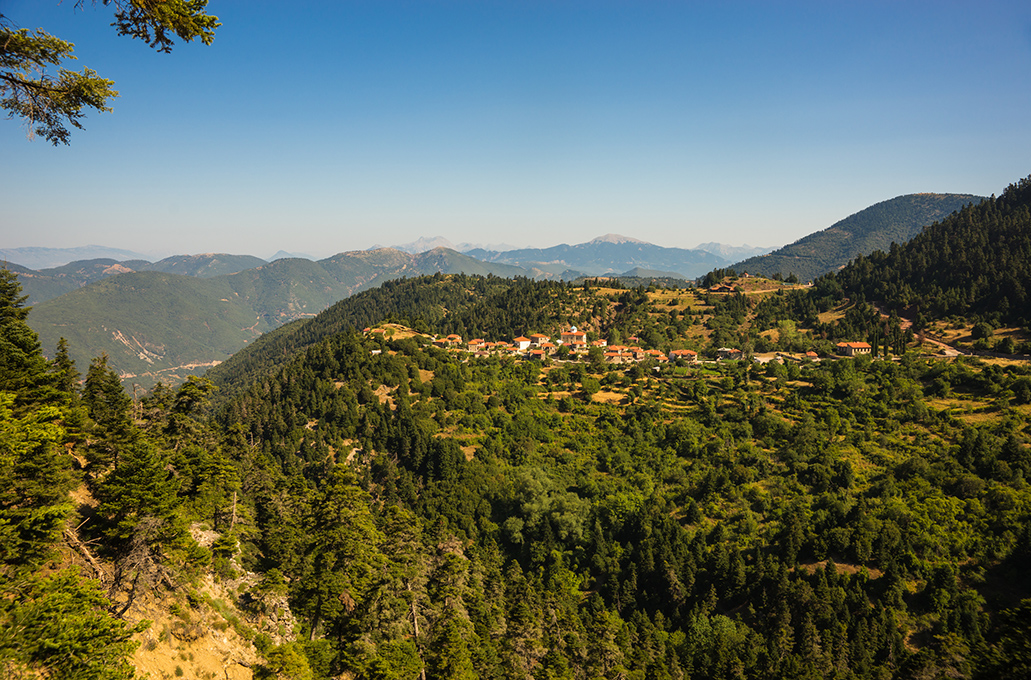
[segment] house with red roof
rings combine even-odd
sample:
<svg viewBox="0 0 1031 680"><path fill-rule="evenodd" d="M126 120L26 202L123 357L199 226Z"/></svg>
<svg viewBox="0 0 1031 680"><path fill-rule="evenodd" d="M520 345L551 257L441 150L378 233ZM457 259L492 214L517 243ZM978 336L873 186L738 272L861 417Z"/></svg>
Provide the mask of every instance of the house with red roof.
<svg viewBox="0 0 1031 680"><path fill-rule="evenodd" d="M741 349L721 347L717 351L717 359L738 360L743 357L743 353Z"/></svg>
<svg viewBox="0 0 1031 680"><path fill-rule="evenodd" d="M542 334L532 334L529 337L531 347L540 347L543 343L551 341L549 336Z"/></svg>
<svg viewBox="0 0 1031 680"><path fill-rule="evenodd" d="M677 349L670 352L668 356L669 360L681 360L690 363L694 363L697 359L697 352L687 349Z"/></svg>
<svg viewBox="0 0 1031 680"><path fill-rule="evenodd" d="M561 340L563 344L576 345L586 345L586 332L580 331L575 326L561 333Z"/></svg>
<svg viewBox="0 0 1031 680"><path fill-rule="evenodd" d="M865 342L841 342L836 345L838 354L845 356L852 357L862 354L867 354L871 353L872 349L871 345Z"/></svg>

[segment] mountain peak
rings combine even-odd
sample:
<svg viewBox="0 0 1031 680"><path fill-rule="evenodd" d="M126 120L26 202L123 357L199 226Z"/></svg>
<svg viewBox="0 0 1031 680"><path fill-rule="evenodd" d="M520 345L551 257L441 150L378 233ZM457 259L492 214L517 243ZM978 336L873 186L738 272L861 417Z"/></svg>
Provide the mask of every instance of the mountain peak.
<svg viewBox="0 0 1031 680"><path fill-rule="evenodd" d="M611 243L615 244L628 243L646 244L650 245L648 242L633 238L617 234L610 233L596 238L590 241L589 243Z"/></svg>
<svg viewBox="0 0 1031 680"><path fill-rule="evenodd" d="M276 260L288 258L297 258L315 261L314 257L306 253L292 253L281 249L270 257L265 259L269 262L272 262Z"/></svg>
<svg viewBox="0 0 1031 680"><path fill-rule="evenodd" d="M447 239L441 236L437 236L432 238L422 237L415 241L407 244L397 245L394 248L413 254L417 254L442 247L455 250L455 246Z"/></svg>

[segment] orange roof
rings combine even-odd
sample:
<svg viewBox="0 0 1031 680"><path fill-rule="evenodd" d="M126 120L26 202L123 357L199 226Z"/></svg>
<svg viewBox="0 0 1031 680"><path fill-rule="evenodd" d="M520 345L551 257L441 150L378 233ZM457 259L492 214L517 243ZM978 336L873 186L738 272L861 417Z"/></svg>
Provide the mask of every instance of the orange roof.
<svg viewBox="0 0 1031 680"><path fill-rule="evenodd" d="M523 336L520 336L513 339L513 342L527 342L531 339Z"/></svg>

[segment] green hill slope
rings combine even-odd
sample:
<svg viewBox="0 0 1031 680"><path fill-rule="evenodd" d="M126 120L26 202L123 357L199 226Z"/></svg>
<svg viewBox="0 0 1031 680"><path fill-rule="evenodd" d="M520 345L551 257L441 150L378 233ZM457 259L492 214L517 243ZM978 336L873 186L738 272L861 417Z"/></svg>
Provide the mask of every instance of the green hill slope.
<svg viewBox="0 0 1031 680"><path fill-rule="evenodd" d="M939 318L954 315L1013 325L1028 325L1031 321L1031 180L1030 176L1007 188L1002 195L967 208L929 227L906 244L858 258L838 273L836 278L847 293L885 302L896 308L913 306L924 314Z"/></svg>
<svg viewBox="0 0 1031 680"><path fill-rule="evenodd" d="M58 267L38 270L30 270L14 266L10 268L18 274L24 291L29 297L28 303L33 305L52 299L98 280L114 275L147 269L152 264L144 260L119 261L108 258L99 258L72 262Z"/></svg>
<svg viewBox="0 0 1031 680"><path fill-rule="evenodd" d="M337 303L314 318L289 324L272 331L206 374L228 394L287 362L298 353L339 333L374 325L390 319L427 330L434 328L468 337L511 338L515 334L547 330L548 325L558 327L552 318L560 313L555 296L565 288L558 282L494 277L433 275L387 282L378 287L363 291Z"/></svg>
<svg viewBox="0 0 1031 680"><path fill-rule="evenodd" d="M80 260L56 267L33 270L13 265L9 267L18 274L24 291L29 297L29 304L34 305L54 298L103 278L129 272L153 271L205 278L235 273L267 264L264 260L248 255L236 255L220 253L198 255L181 255L169 257L154 263L144 260L118 260L107 258Z"/></svg>
<svg viewBox="0 0 1031 680"><path fill-rule="evenodd" d="M158 378L174 382L191 373L199 372L216 362L226 359L250 339L273 326L255 313L248 300L237 295L225 278L209 280L157 272L135 272L107 278L38 305L33 310L31 322L47 351L52 351L61 336L69 341L69 353L79 366L87 366L92 357L107 353L111 364L125 377L145 385Z"/></svg>
<svg viewBox="0 0 1031 680"><path fill-rule="evenodd" d="M266 261L252 255L238 255L222 253L208 253L193 255L178 255L169 257L140 268L142 269L206 278L237 273L241 271L265 265Z"/></svg>
<svg viewBox="0 0 1031 680"><path fill-rule="evenodd" d="M111 365L125 378L147 385L158 379L175 382L226 359L260 334L297 319L311 317L341 299L394 278L437 272L464 272L505 276L525 272L504 264L487 264L443 248L413 256L393 248L340 254L318 262L290 257L230 275L197 278L205 267L214 266L211 255L193 262L190 276L153 272L136 272L108 277L37 305L31 323L49 352L63 335L70 343L70 355L82 366L103 352L109 355Z"/></svg>
<svg viewBox="0 0 1031 680"><path fill-rule="evenodd" d="M927 194L906 195L876 204L850 216L821 231L814 233L769 254L744 260L732 266L736 272L766 276L795 274L801 281L810 281L821 275L838 269L855 257L878 250L887 250L893 243L905 243L921 231L923 227L941 219L970 203L978 203L983 197L963 194Z"/></svg>

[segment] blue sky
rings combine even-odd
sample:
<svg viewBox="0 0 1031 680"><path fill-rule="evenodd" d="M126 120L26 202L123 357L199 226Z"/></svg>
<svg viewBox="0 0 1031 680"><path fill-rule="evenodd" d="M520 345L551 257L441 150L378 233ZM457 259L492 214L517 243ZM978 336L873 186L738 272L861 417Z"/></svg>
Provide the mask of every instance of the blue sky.
<svg viewBox="0 0 1031 680"><path fill-rule="evenodd" d="M112 79L121 94L110 113L89 115L66 148L27 138L19 121L0 121L0 247L106 245L151 254L229 252L267 256L280 249L319 256L441 235L455 242L547 246L618 233L666 246L691 247L703 242L781 246L877 202L911 192L997 193L1031 172L1031 4L1024 2L709 2L510 0L280 2L211 0L209 10L224 22L211 46L178 45L170 56L115 34L104 6L76 10L72 0L3 0L0 11L21 28L41 27L76 44L77 63Z"/></svg>

